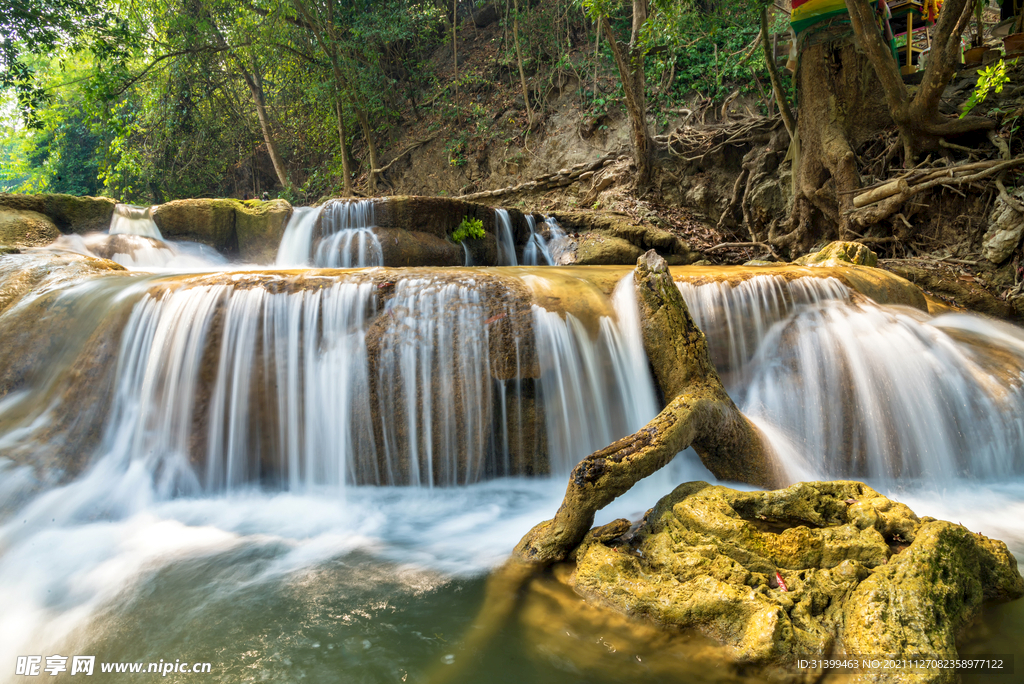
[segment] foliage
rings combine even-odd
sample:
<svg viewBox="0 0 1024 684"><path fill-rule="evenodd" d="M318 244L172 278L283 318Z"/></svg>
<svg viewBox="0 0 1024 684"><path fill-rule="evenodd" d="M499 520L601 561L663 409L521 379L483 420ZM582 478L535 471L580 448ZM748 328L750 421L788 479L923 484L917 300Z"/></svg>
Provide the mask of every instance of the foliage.
<svg viewBox="0 0 1024 684"><path fill-rule="evenodd" d="M453 242L460 243L467 239L480 239L485 236L485 232L482 220L470 217L464 217L460 224L452 234Z"/></svg>
<svg viewBox="0 0 1024 684"><path fill-rule="evenodd" d="M968 115L972 109L986 100L990 90L1000 94L1004 86L1010 79L1008 74L1006 60L1001 60L979 70L977 83L973 91L964 105L960 116L961 120ZM1017 58L1010 62L1010 66L1016 66Z"/></svg>

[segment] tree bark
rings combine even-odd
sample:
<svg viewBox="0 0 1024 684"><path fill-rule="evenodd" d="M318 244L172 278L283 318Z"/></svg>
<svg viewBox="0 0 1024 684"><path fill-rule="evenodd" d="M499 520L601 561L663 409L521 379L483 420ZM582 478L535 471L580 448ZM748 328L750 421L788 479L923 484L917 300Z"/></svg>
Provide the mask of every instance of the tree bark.
<svg viewBox="0 0 1024 684"><path fill-rule="evenodd" d="M291 189L292 185L283 162L278 152L270 126L269 118L267 114L264 95L261 82L248 71L238 56L233 51L232 53L254 100L258 118L265 143L278 179L284 188Z"/></svg>
<svg viewBox="0 0 1024 684"><path fill-rule="evenodd" d="M647 0L633 0L633 11L631 41L625 50L616 39L608 17L603 15L600 18L601 26L614 57L623 86L630 123L634 160L637 167L636 187L639 192L644 192L650 185L652 174L652 149L653 145L646 121L645 81L643 67L643 50L639 44L641 28L647 17Z"/></svg>
<svg viewBox="0 0 1024 684"><path fill-rule="evenodd" d="M532 129L534 121L534 116L530 101L529 90L526 79L521 51L519 35L519 11L518 0L514 0L513 35L520 78L528 120L528 125Z"/></svg>
<svg viewBox="0 0 1024 684"><path fill-rule="evenodd" d="M347 135L344 123L343 112L342 106L340 100L336 99L335 104L335 108L340 147L340 152L342 156L343 174L343 190L344 196L352 196L353 192L352 185L352 171L347 146Z"/></svg>
<svg viewBox="0 0 1024 684"><path fill-rule="evenodd" d="M376 193L377 185L377 176L380 165L376 146L372 128L366 111L362 109L357 109L356 114L367 143L370 166L370 170L368 176L368 188L371 195Z"/></svg>
<svg viewBox="0 0 1024 684"><path fill-rule="evenodd" d="M779 107L783 122L790 137L792 139L796 131L796 124L794 116L785 95L780 76L775 61L774 49L770 43L768 36L767 8L762 7L760 15L760 35L767 67L776 101Z"/></svg>

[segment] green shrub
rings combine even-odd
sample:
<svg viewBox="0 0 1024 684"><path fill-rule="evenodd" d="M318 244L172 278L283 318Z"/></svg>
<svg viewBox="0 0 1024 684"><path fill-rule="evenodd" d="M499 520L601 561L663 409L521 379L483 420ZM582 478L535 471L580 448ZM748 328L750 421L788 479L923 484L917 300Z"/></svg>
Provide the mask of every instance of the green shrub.
<svg viewBox="0 0 1024 684"><path fill-rule="evenodd" d="M479 239L485 237L485 232L482 220L468 217L464 217L461 223L452 234L452 239L457 243L462 243L466 238Z"/></svg>

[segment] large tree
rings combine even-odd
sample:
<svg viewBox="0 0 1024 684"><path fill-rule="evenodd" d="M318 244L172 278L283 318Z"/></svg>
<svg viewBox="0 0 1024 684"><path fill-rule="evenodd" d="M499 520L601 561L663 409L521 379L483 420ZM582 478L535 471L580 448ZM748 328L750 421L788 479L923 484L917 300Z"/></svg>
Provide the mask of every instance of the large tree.
<svg viewBox="0 0 1024 684"><path fill-rule="evenodd" d="M973 9L973 0L946 0L932 32L932 50L919 87L913 92L906 87L891 49L882 35L871 0L846 0L849 24L841 19L806 29L812 35L802 38L797 75L799 108L793 151L795 198L790 232L769 236L774 245L795 250L804 249L834 227L840 238L855 237L860 224L854 220L854 199L862 185L858 153L881 132L896 126L901 141L903 165L912 165L919 154L939 148L943 139L995 126L992 121L978 117L959 119L939 114L939 101L959 61L959 42Z"/></svg>

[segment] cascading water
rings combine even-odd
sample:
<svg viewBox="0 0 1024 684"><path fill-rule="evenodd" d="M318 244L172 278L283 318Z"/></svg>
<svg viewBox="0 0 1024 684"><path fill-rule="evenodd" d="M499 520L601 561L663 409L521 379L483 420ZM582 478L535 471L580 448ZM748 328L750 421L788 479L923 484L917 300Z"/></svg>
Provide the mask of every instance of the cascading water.
<svg viewBox="0 0 1024 684"><path fill-rule="evenodd" d="M564 254L568 247L568 237L555 218L549 217L544 221L545 229L548 235L547 239L536 230L536 221L532 215L526 215L530 235L523 253L523 260L525 265L557 265L562 263Z"/></svg>
<svg viewBox="0 0 1024 684"><path fill-rule="evenodd" d="M275 262L275 266L282 268L304 267L310 264L314 232L321 213L322 207L294 207L286 227L278 251Z"/></svg>
<svg viewBox="0 0 1024 684"><path fill-rule="evenodd" d="M768 275L759 275L733 284L727 281L698 284L682 281L676 283L686 302L695 323L707 336L712 359L725 384L731 389L736 388L744 381L748 364L770 329L793 313L827 300L849 300L851 291L834 278L800 278L792 280Z"/></svg>
<svg viewBox="0 0 1024 684"><path fill-rule="evenodd" d="M275 262L276 267L293 268L313 266L327 268L353 268L383 265L383 256L380 242L374 231L374 202L370 200L343 201L334 200L319 208L295 207L285 229Z"/></svg>
<svg viewBox="0 0 1024 684"><path fill-rule="evenodd" d="M166 271L184 272L215 269L226 264L227 260L210 247L197 243L165 240L152 217L152 207L116 204L108 233L91 233L84 235L63 235L50 245L51 249L73 252L112 260L131 270Z"/></svg>
<svg viewBox="0 0 1024 684"><path fill-rule="evenodd" d="M374 222L374 203L370 199L345 202L335 201L327 204L321 213L322 236L316 248L313 263L317 267L338 268L351 268L383 265L383 256L380 242L373 230Z"/></svg>
<svg viewBox="0 0 1024 684"><path fill-rule="evenodd" d="M775 326L765 338L752 364L750 381L737 399L746 413L770 424L787 436L802 456L802 480L811 474L824 478L855 477L894 484L915 479L946 485L964 478L986 480L1011 477L1024 471L1024 345L1018 332L1014 347L998 344L998 358L991 358L993 334L983 335L984 343L956 341L957 327L946 327L944 317L929 320L916 312L884 309L866 302L853 305L831 301L796 314ZM989 333L997 333L1001 325L987 323ZM800 395L800 403L786 399Z"/></svg>
<svg viewBox="0 0 1024 684"><path fill-rule="evenodd" d="M498 246L498 266L514 266L518 265L513 228L512 227L511 218L508 211L504 209L499 208L495 210L495 223L497 228Z"/></svg>
<svg viewBox="0 0 1024 684"><path fill-rule="evenodd" d="M117 204L114 209L109 230L109 234L135 235L158 239L164 239L159 229L152 217L152 207L123 204Z"/></svg>

